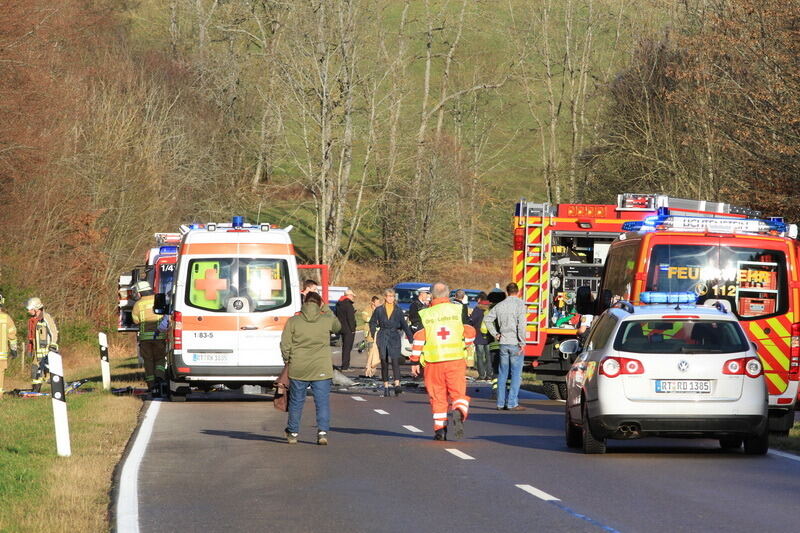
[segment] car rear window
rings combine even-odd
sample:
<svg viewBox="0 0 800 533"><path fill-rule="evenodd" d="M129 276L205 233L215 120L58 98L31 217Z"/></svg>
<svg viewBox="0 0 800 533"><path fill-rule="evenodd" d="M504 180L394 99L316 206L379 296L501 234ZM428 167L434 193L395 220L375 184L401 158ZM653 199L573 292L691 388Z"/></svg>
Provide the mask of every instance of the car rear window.
<svg viewBox="0 0 800 533"><path fill-rule="evenodd" d="M661 319L657 320L629 320L622 323L615 338L614 350L638 353L730 353L748 351L748 341L738 322L730 321L699 320Z"/></svg>
<svg viewBox="0 0 800 533"><path fill-rule="evenodd" d="M230 304L235 299L247 299L247 312L264 312L287 306L291 301L290 283L287 263L284 259L261 258L225 258L207 258L191 260L188 267L189 275L186 291L186 303L193 307L218 312L236 313L241 312Z"/></svg>

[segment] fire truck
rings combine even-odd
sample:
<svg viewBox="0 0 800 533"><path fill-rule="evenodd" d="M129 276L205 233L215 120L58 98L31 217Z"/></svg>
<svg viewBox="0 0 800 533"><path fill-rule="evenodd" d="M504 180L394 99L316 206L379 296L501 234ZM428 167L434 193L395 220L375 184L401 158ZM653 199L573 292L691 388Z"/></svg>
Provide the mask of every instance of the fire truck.
<svg viewBox="0 0 800 533"><path fill-rule="evenodd" d="M742 218L760 215L754 211L721 203L673 198L663 195L626 193L618 196L616 205L594 204L555 204L520 201L516 206L514 221L513 279L521 288L527 308L527 336L524 354L539 378L543 380L545 392L550 399L564 399L566 390L564 378L571 364L569 358L558 351L559 342L577 337L581 315L594 313L594 304L580 301L580 295L590 291L593 298L597 298L606 258L612 243L623 231L623 225L628 222L639 222L658 213L659 208L668 208L676 214Z"/></svg>
<svg viewBox="0 0 800 533"><path fill-rule="evenodd" d="M139 265L119 277L118 288L118 309L119 313L118 332L134 332L139 330L138 326L133 323L131 312L135 301L133 297L133 288L138 281L147 281L156 293L167 293L171 292L178 255L178 245L181 239L181 233L155 233L154 237L156 246L148 249L143 266Z"/></svg>
<svg viewBox="0 0 800 533"><path fill-rule="evenodd" d="M798 269L797 226L784 223L781 219L712 217L702 214L689 216L676 214L669 207L661 207L656 214L641 221L623 224L624 233L611 245L599 291L602 307L617 298L639 304L643 293L686 293L696 295L697 304L720 303L739 320L761 359L769 398L769 426L771 432L787 435L794 422L800 376L800 273ZM681 332L663 331L664 339Z"/></svg>

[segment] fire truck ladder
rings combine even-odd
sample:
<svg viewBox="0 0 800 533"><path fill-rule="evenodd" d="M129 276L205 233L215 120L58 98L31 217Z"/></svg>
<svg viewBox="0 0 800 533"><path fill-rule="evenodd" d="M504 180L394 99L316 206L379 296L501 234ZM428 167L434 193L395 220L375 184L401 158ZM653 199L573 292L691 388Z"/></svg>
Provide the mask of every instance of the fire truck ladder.
<svg viewBox="0 0 800 533"><path fill-rule="evenodd" d="M527 309L527 326L535 326L535 334L529 342L533 344L541 344L543 336L543 330L547 325L547 290L549 279L549 273L546 269L549 255L549 234L546 228L550 222L550 204L544 204L526 203L524 207L525 246L523 260L523 291ZM536 296L532 299L528 296L532 293Z"/></svg>

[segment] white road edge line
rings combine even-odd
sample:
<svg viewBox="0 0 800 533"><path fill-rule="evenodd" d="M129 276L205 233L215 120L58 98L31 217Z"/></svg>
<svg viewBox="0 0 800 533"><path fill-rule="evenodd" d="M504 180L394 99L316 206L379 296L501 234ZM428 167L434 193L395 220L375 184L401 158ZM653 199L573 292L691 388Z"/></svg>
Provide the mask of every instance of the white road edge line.
<svg viewBox="0 0 800 533"><path fill-rule="evenodd" d="M362 402L367 401L367 400L360 396L351 396L351 397L353 400Z"/></svg>
<svg viewBox="0 0 800 533"><path fill-rule="evenodd" d="M795 461L800 461L800 456L793 454L788 453L775 450L770 450L769 449L768 454L776 456Z"/></svg>
<svg viewBox="0 0 800 533"><path fill-rule="evenodd" d="M561 500L528 484L517 484L516 487L542 500L547 501L559 501Z"/></svg>
<svg viewBox="0 0 800 533"><path fill-rule="evenodd" d="M374 409L374 413L375 412L382 415L386 415L390 414L386 411L381 409Z"/></svg>
<svg viewBox="0 0 800 533"><path fill-rule="evenodd" d="M120 486L117 499L116 522L116 532L121 533L139 533L138 510L138 478L140 465L151 436L153 428L161 403L151 401L142 422L133 445L126 459L120 475Z"/></svg>
<svg viewBox="0 0 800 533"><path fill-rule="evenodd" d="M457 449L449 448L446 451L461 459L466 460L475 460L475 458Z"/></svg>
<svg viewBox="0 0 800 533"><path fill-rule="evenodd" d="M424 431L420 429L410 425L404 425L403 427L409 431L413 433L421 433Z"/></svg>

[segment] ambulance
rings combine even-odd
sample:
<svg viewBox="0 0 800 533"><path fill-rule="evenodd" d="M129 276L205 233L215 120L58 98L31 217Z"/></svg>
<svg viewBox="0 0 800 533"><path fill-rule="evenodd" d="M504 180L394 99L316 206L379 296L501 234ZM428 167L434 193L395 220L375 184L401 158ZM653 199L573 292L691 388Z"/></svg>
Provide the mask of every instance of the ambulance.
<svg viewBox="0 0 800 533"><path fill-rule="evenodd" d="M624 233L612 243L606 259L604 272L599 291L600 311L616 300L626 300L636 304L642 303L643 294L687 292L696 294L698 304L722 303L737 317L761 359L769 396L769 430L786 436L793 425L800 377L800 275L798 271L797 226L784 223L781 219L768 219L677 215L662 207L657 213L638 222L623 224ZM680 333L668 330L655 332L663 339Z"/></svg>
<svg viewBox="0 0 800 533"><path fill-rule="evenodd" d="M171 315L171 326L168 338L168 373L170 397L174 401L184 401L192 386L206 390L217 383L234 389L246 384L270 386L284 367L279 346L281 333L288 319L300 311L300 284L294 247L289 234L291 227L280 228L267 224L246 224L241 217L233 217L232 222L182 226L174 278L170 293L156 293L155 313Z"/></svg>

